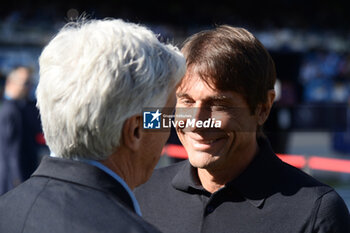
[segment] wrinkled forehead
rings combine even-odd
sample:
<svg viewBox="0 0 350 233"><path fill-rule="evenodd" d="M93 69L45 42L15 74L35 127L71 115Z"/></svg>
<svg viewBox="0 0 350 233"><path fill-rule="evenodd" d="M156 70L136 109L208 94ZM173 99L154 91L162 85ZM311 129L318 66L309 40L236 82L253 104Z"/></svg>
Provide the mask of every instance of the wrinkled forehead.
<svg viewBox="0 0 350 233"><path fill-rule="evenodd" d="M224 101L231 104L233 106L241 106L246 107L248 106L246 96L240 91L240 87L233 89L228 85L221 85L225 88L218 88L217 84L219 83L218 79L209 72L207 66L200 66L190 66L188 67L185 75L177 87L176 94L178 98L182 97L198 99L205 100L216 100L213 102L218 103L218 101Z"/></svg>
<svg viewBox="0 0 350 233"><path fill-rule="evenodd" d="M207 67L204 65L190 65L187 69L185 75L181 81L177 86L177 92L180 91L185 91L196 86L198 83L203 82L211 89L214 91L219 91L215 84L216 78L209 72Z"/></svg>

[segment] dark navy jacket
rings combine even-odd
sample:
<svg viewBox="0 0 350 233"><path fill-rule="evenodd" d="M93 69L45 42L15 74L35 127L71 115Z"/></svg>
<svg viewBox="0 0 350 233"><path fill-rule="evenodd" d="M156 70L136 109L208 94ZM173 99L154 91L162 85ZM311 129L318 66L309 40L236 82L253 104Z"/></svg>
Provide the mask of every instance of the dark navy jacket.
<svg viewBox="0 0 350 233"><path fill-rule="evenodd" d="M44 157L40 165L31 178L12 190L0 197L0 232L13 233L107 233L160 233L154 227L147 223L138 215L135 212L131 198L123 186L112 177L100 169L96 167L83 162L57 158Z"/></svg>

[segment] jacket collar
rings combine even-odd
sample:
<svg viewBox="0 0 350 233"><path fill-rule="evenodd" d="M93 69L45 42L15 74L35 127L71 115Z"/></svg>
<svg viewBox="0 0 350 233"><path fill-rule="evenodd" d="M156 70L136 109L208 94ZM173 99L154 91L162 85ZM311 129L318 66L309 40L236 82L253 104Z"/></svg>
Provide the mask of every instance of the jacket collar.
<svg viewBox="0 0 350 233"><path fill-rule="evenodd" d="M38 176L51 178L81 185L104 192L110 194L119 200L119 202L128 208L135 213L132 200L130 196L123 186L116 180L112 177L100 169L84 162L60 158L44 157L41 162L39 166L32 176L37 178Z"/></svg>
<svg viewBox="0 0 350 233"><path fill-rule="evenodd" d="M274 189L273 185L276 178L276 170L282 161L274 154L267 139L263 138L258 139L259 150L255 157L247 169L236 178L226 184L224 188L220 189L218 192L229 189L234 192L237 192L254 206L258 208L262 207L266 198L268 197L270 192ZM173 187L184 192L195 192L200 193L207 192L201 185L195 168L187 161L186 161L179 171L174 177L172 181Z"/></svg>

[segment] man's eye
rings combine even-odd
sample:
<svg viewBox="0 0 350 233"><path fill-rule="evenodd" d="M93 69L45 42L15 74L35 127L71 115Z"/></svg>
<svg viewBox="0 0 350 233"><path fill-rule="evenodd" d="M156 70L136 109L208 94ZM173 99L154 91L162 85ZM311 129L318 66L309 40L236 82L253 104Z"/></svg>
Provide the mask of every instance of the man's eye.
<svg viewBox="0 0 350 233"><path fill-rule="evenodd" d="M189 105L193 103L194 102L188 99L183 99L181 102L186 105Z"/></svg>
<svg viewBox="0 0 350 233"><path fill-rule="evenodd" d="M222 105L216 105L211 107L212 109L212 111L224 111L228 110L228 106Z"/></svg>

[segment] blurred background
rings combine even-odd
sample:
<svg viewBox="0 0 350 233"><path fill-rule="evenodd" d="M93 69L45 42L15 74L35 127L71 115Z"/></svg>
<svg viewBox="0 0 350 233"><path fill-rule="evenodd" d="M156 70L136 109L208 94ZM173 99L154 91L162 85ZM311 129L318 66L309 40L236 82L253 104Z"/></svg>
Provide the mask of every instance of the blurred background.
<svg viewBox="0 0 350 233"><path fill-rule="evenodd" d="M275 104L265 128L266 135L270 138L272 146L282 159L335 187L350 208L350 74L350 25L349 2L344 0L320 1L313 0L309 1L293 0L254 1L250 0L238 1L154 1L116 0L112 1L70 0L62 0L58 2L20 0L2 3L0 11L0 91L3 92L6 77L13 68L22 65L29 66L33 71L34 84L29 96L34 101L35 84L38 79L38 58L43 48L64 24L81 16L100 19L107 17L121 18L127 21L144 24L159 35L160 40L174 43L180 47L185 38L199 31L223 24L227 24L246 28L256 35L270 52L276 64L278 80L276 87L280 94ZM176 135L172 134L163 156L158 166L163 166L180 160L186 157L186 153L180 148ZM39 157L49 153L43 145L39 151Z"/></svg>

